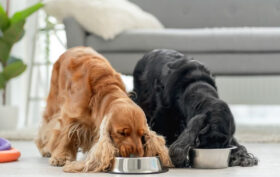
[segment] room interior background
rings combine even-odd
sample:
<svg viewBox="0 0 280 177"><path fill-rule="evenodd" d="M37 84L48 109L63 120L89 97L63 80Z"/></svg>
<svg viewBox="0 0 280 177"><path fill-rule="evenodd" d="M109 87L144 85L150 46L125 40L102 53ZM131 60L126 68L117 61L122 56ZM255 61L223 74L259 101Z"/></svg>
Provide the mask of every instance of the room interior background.
<svg viewBox="0 0 280 177"><path fill-rule="evenodd" d="M36 127L41 119L41 115L45 105L45 101L49 87L49 81L52 67L52 63L56 61L60 54L65 51L66 39L63 25L52 25L57 23L54 18L48 16L42 11L33 15L28 20L25 27L26 31L25 37L12 50L13 55L17 56L23 59L28 66L28 68L22 76L11 81L8 87L8 93L7 98L8 104L19 106L19 119L18 128L29 127ZM280 120L278 116L280 112L280 76L220 76L216 78L220 96L226 101L231 104L237 123L249 124L256 125L261 124L261 119L267 119L266 123L272 125L280 125ZM37 2L37 0L10 0L10 9L11 13L24 8ZM0 0L1 3L5 8L6 0Z"/></svg>

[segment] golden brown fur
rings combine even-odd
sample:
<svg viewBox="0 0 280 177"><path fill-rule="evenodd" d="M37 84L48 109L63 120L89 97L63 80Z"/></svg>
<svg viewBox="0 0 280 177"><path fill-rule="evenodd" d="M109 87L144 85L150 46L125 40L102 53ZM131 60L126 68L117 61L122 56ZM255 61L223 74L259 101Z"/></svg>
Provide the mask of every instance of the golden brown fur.
<svg viewBox="0 0 280 177"><path fill-rule="evenodd" d="M36 142L38 148L42 155L50 158L50 164L56 166L64 166L64 171L70 172L91 171L96 172L109 170L113 161L115 156L122 156L127 157L132 154L138 156L152 156L159 155L164 166L172 166L163 137L157 135L149 129L144 113L136 104L131 101L125 91L125 87L119 75L111 66L105 58L90 48L82 47L77 47L68 50L62 55L54 65L51 80L51 86L43 119ZM87 152L87 158L83 161L75 161L78 148L82 148L83 152Z"/></svg>

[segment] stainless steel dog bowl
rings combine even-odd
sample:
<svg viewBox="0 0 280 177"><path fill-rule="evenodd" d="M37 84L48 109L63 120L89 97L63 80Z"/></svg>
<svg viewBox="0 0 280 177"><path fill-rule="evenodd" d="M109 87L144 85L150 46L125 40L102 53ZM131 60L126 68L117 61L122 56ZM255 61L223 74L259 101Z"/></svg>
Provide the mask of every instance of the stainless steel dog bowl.
<svg viewBox="0 0 280 177"><path fill-rule="evenodd" d="M191 166L194 168L215 169L222 168L227 168L229 163L229 159L231 150L237 148L234 146L230 146L229 148L211 149L203 149L197 148L191 149L190 160L191 158Z"/></svg>
<svg viewBox="0 0 280 177"><path fill-rule="evenodd" d="M126 158L120 157L116 157L112 168L111 173L126 174L144 174L159 173L167 171L167 169L163 168L160 161L159 157L132 157Z"/></svg>

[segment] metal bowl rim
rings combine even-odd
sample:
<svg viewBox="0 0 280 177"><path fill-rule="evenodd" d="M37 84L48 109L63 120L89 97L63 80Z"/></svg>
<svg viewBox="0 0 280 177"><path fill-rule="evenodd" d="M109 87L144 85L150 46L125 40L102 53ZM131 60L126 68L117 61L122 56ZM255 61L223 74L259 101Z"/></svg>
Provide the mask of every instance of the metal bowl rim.
<svg viewBox="0 0 280 177"><path fill-rule="evenodd" d="M132 172L128 172L114 171L114 164L113 167L108 173L116 174L133 175L150 174L154 174L167 172L168 170L168 168L163 167L160 160L159 156L154 156L150 157L115 157L115 161L128 160L128 161L133 160L131 161L140 160L139 164L140 163L145 163L145 159L146 160L153 160L151 161L155 160L159 162L160 170L158 171L151 171L146 169L146 171ZM143 159L144 161L142 161Z"/></svg>
<svg viewBox="0 0 280 177"><path fill-rule="evenodd" d="M123 175L121 174L126 175L142 175L155 174L164 173L169 171L169 168L164 168L166 167L162 168L162 170L153 172L147 172L135 173L133 172L129 173L131 172L126 173L122 172L117 172L109 171L106 173L114 174L118 174Z"/></svg>
<svg viewBox="0 0 280 177"><path fill-rule="evenodd" d="M235 149L238 147L236 146L231 145L230 147L226 148L214 148L210 149L204 148L192 148L192 150L228 150Z"/></svg>
<svg viewBox="0 0 280 177"><path fill-rule="evenodd" d="M121 159L130 159L132 160L141 159L139 160L144 159L151 159L155 158L160 159L159 156L154 156L150 157L116 157L114 158L118 160Z"/></svg>

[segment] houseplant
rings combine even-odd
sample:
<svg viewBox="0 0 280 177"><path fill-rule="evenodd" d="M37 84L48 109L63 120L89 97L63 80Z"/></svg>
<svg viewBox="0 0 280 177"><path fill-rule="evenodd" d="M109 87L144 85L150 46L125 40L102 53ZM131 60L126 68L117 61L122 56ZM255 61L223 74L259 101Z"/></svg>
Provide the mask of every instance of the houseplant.
<svg viewBox="0 0 280 177"><path fill-rule="evenodd" d="M6 93L7 83L13 78L18 76L24 72L27 66L21 59L14 57L10 55L13 45L21 39L24 35L24 25L27 17L28 17L42 7L44 5L41 3L37 3L21 11L17 12L9 18L8 9L9 9L7 6L7 13L0 3L0 89L2 92L2 104L0 104L0 129L10 129L16 127L17 119L17 108L10 106L6 105Z"/></svg>

